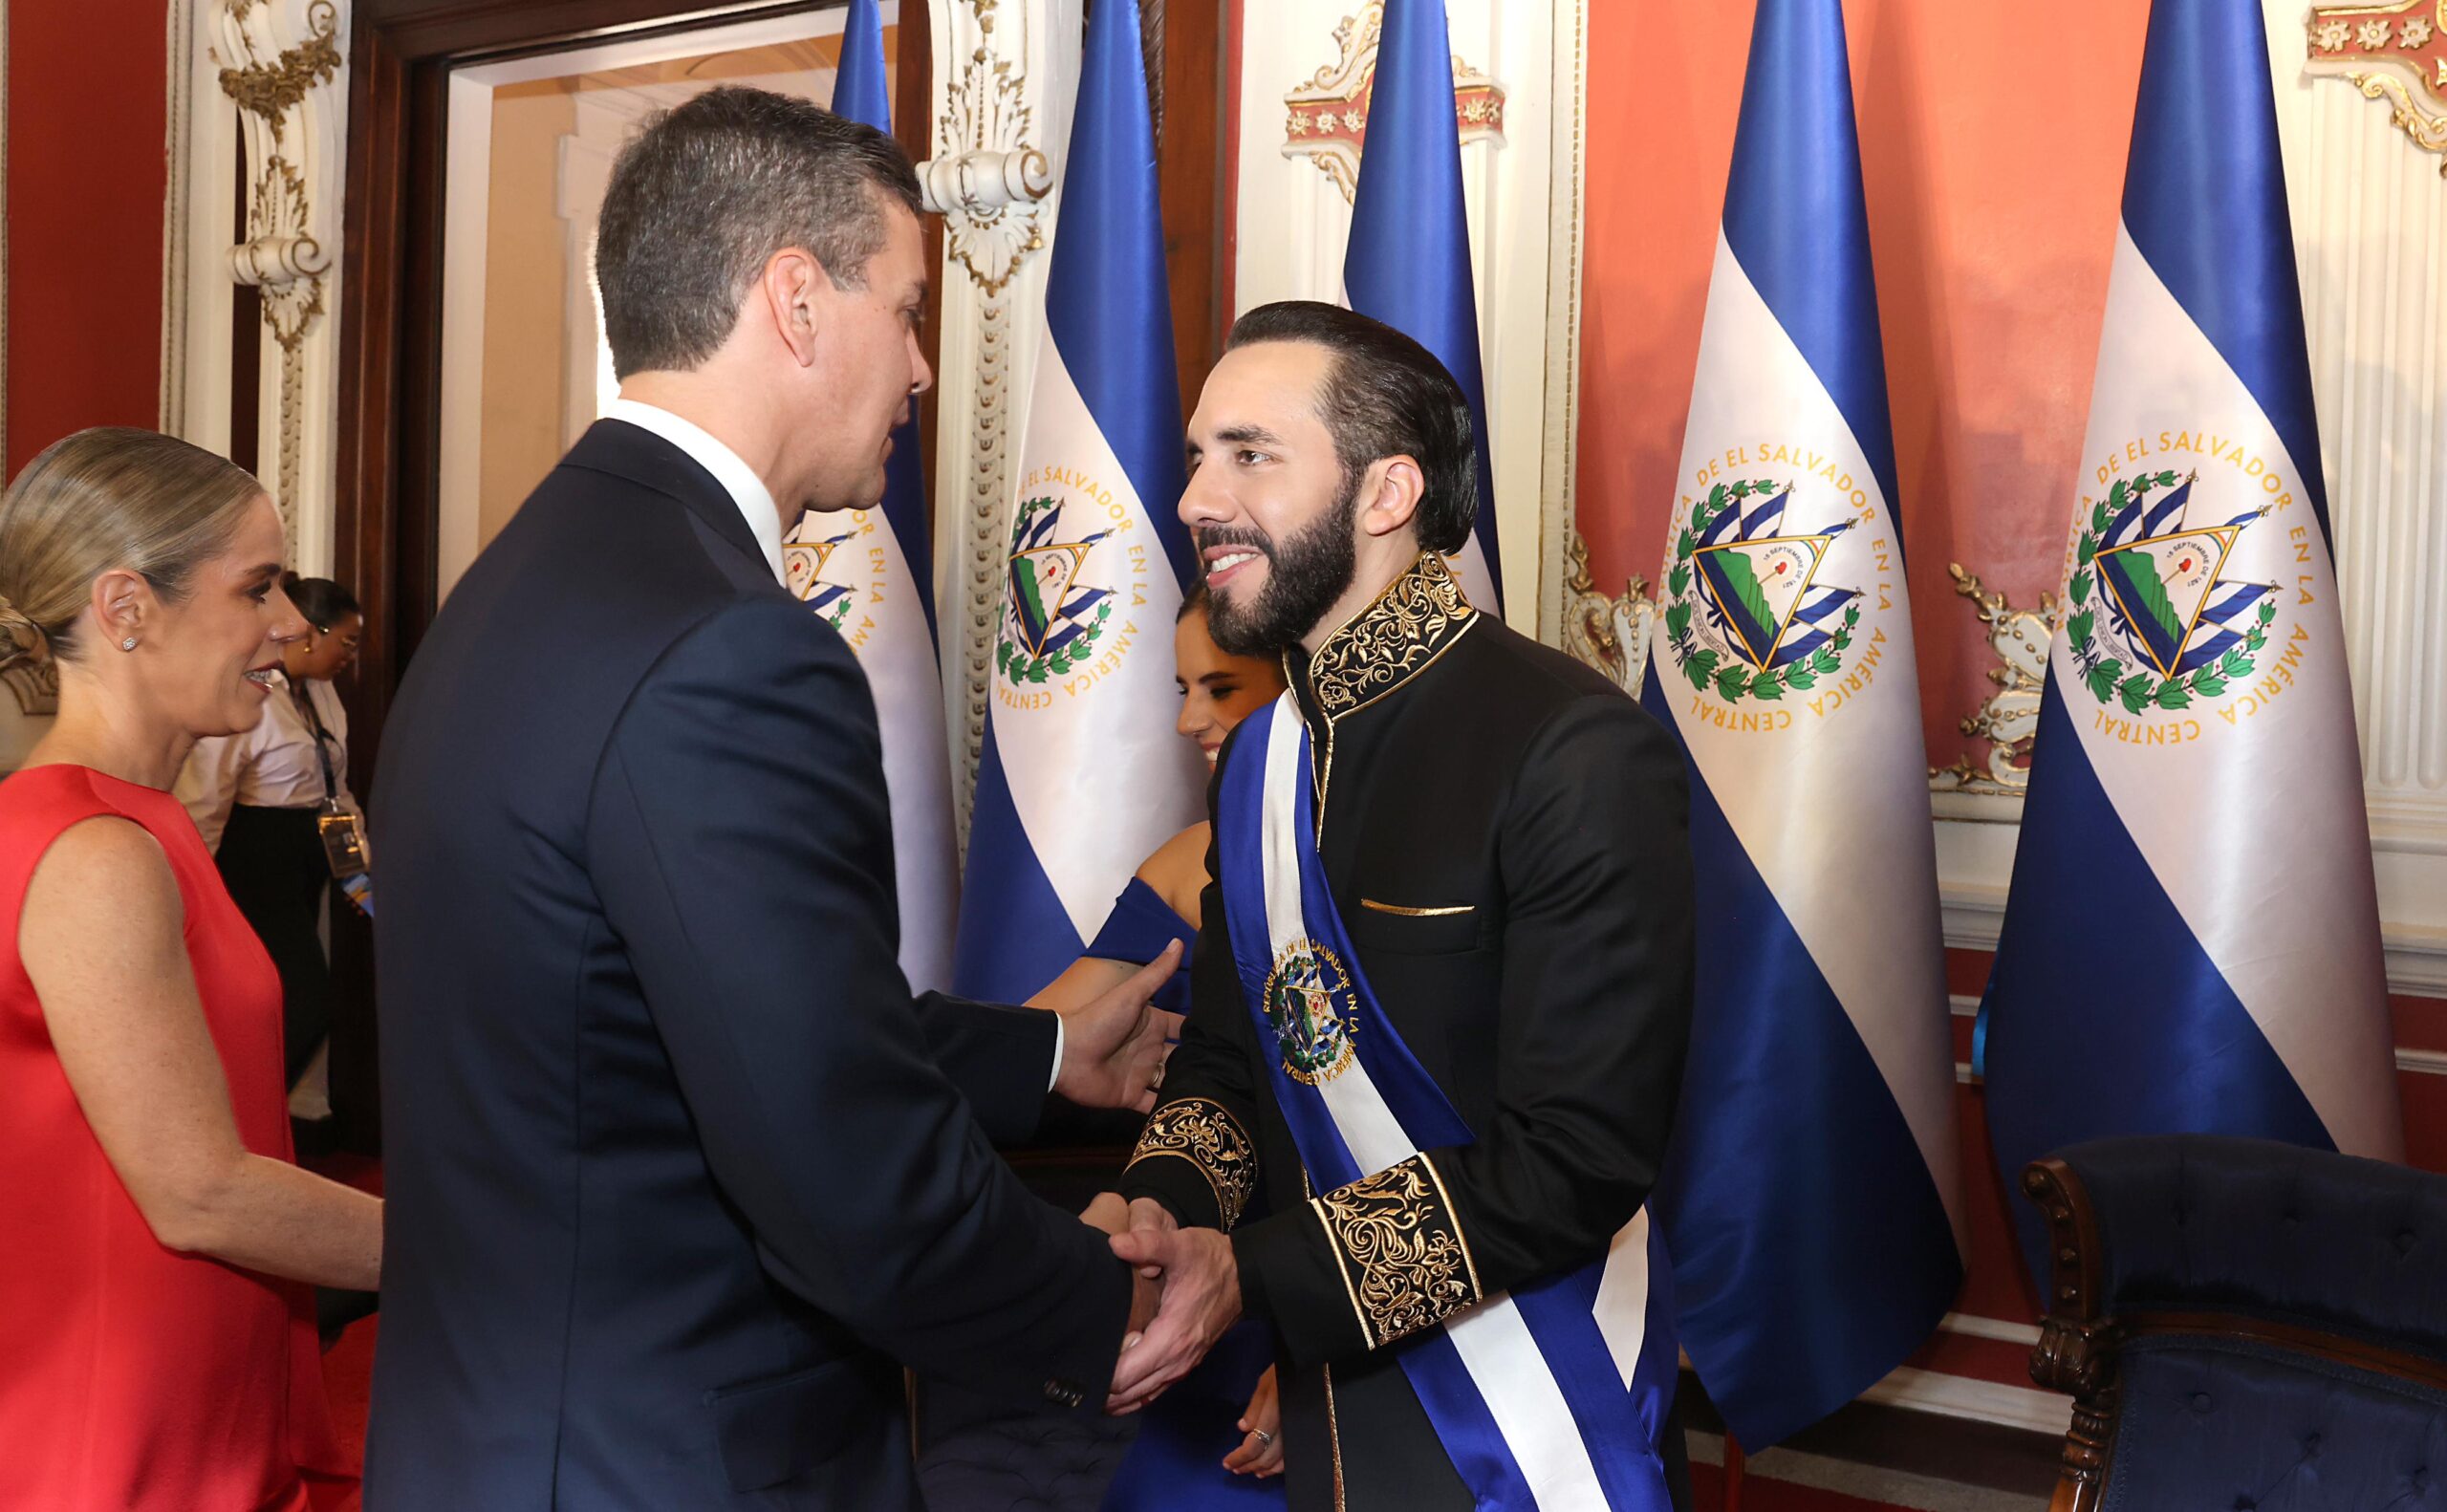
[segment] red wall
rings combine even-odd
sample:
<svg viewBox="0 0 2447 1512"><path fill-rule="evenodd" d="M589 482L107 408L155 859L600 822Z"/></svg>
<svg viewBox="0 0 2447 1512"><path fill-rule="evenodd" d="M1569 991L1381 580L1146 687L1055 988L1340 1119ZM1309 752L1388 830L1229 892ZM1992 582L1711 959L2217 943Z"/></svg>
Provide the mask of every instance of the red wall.
<svg viewBox="0 0 2447 1512"><path fill-rule="evenodd" d="M1946 767L1968 746L1955 724L1989 697L1991 658L1945 570L1958 561L2024 608L2058 584L2099 333L2148 8L2129 0L2059 0L2044 8L1961 4L1961 0L1849 0L1845 6L1891 400L1930 762ZM1630 572L1655 581L1661 560L1748 45L1751 7L1622 0L1592 8L1578 513L1600 585L1615 591Z"/></svg>
<svg viewBox="0 0 2447 1512"><path fill-rule="evenodd" d="M11 476L38 450L66 432L100 422L153 426L158 422L162 220L165 181L165 5L162 0L11 0L8 7L7 359L8 471Z"/></svg>

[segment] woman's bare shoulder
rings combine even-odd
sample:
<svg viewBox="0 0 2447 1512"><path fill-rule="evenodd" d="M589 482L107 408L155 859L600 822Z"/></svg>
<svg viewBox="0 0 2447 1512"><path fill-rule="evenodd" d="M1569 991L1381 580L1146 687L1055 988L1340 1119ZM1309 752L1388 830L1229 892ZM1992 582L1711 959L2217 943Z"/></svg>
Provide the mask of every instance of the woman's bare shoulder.
<svg viewBox="0 0 2447 1512"><path fill-rule="evenodd" d="M62 829L35 864L28 886L27 906L69 917L108 916L125 927L181 918L182 906L177 882L166 854L157 838L134 819L106 812L82 818Z"/></svg>
<svg viewBox="0 0 2447 1512"><path fill-rule="evenodd" d="M1194 925L1200 921L1200 898L1207 883L1206 856L1210 844L1211 825L1203 820L1177 833L1157 850L1139 868L1137 875L1162 897L1175 912Z"/></svg>

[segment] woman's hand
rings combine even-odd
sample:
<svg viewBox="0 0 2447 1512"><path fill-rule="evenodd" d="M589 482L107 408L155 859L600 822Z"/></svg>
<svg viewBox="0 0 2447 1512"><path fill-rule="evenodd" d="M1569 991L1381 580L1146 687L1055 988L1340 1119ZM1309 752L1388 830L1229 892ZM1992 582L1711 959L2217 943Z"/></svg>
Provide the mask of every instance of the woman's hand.
<svg viewBox="0 0 2447 1512"><path fill-rule="evenodd" d="M1260 1377L1245 1415L1237 1425L1246 1436L1242 1445L1223 1460L1224 1467L1237 1475L1253 1475L1262 1480L1282 1473L1284 1458L1280 1436L1280 1412L1276 1369L1270 1365Z"/></svg>

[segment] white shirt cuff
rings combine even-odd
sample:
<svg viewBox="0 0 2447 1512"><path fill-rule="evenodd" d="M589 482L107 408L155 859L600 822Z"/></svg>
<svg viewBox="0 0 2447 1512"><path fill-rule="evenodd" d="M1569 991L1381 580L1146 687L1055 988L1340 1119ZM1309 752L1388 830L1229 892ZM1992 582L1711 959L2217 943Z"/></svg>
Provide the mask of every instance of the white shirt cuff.
<svg viewBox="0 0 2447 1512"><path fill-rule="evenodd" d="M1056 1019L1056 1036L1048 1091L1051 1091L1058 1081L1063 1063L1066 1026L1058 1013Z"/></svg>

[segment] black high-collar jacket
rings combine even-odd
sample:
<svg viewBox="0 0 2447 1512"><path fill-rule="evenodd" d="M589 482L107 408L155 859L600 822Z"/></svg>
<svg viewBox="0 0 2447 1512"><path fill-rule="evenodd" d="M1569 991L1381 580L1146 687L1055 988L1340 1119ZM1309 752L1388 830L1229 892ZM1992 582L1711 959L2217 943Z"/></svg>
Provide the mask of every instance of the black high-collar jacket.
<svg viewBox="0 0 2447 1512"><path fill-rule="evenodd" d="M1336 1191L1313 1193L1268 1080L1257 1031L1232 962L1221 888L1206 889L1188 1023L1122 1191L1162 1200L1183 1223L1230 1229L1247 1309L1276 1328L1289 1501L1296 1512L1458 1512L1471 1503L1388 1345L1493 1294L1596 1259L1645 1200L1663 1156L1680 1080L1692 1004L1694 904L1682 760L1666 732L1600 675L1473 610L1440 556L1425 555L1310 657L1287 657L1290 684L1314 744L1321 852L1336 906L1381 1009L1478 1136ZM1460 1261L1392 1268L1361 1236L1389 1218L1418 1242L1401 1251ZM1678 1501L1684 1498L1678 1429L1668 1452Z"/></svg>

